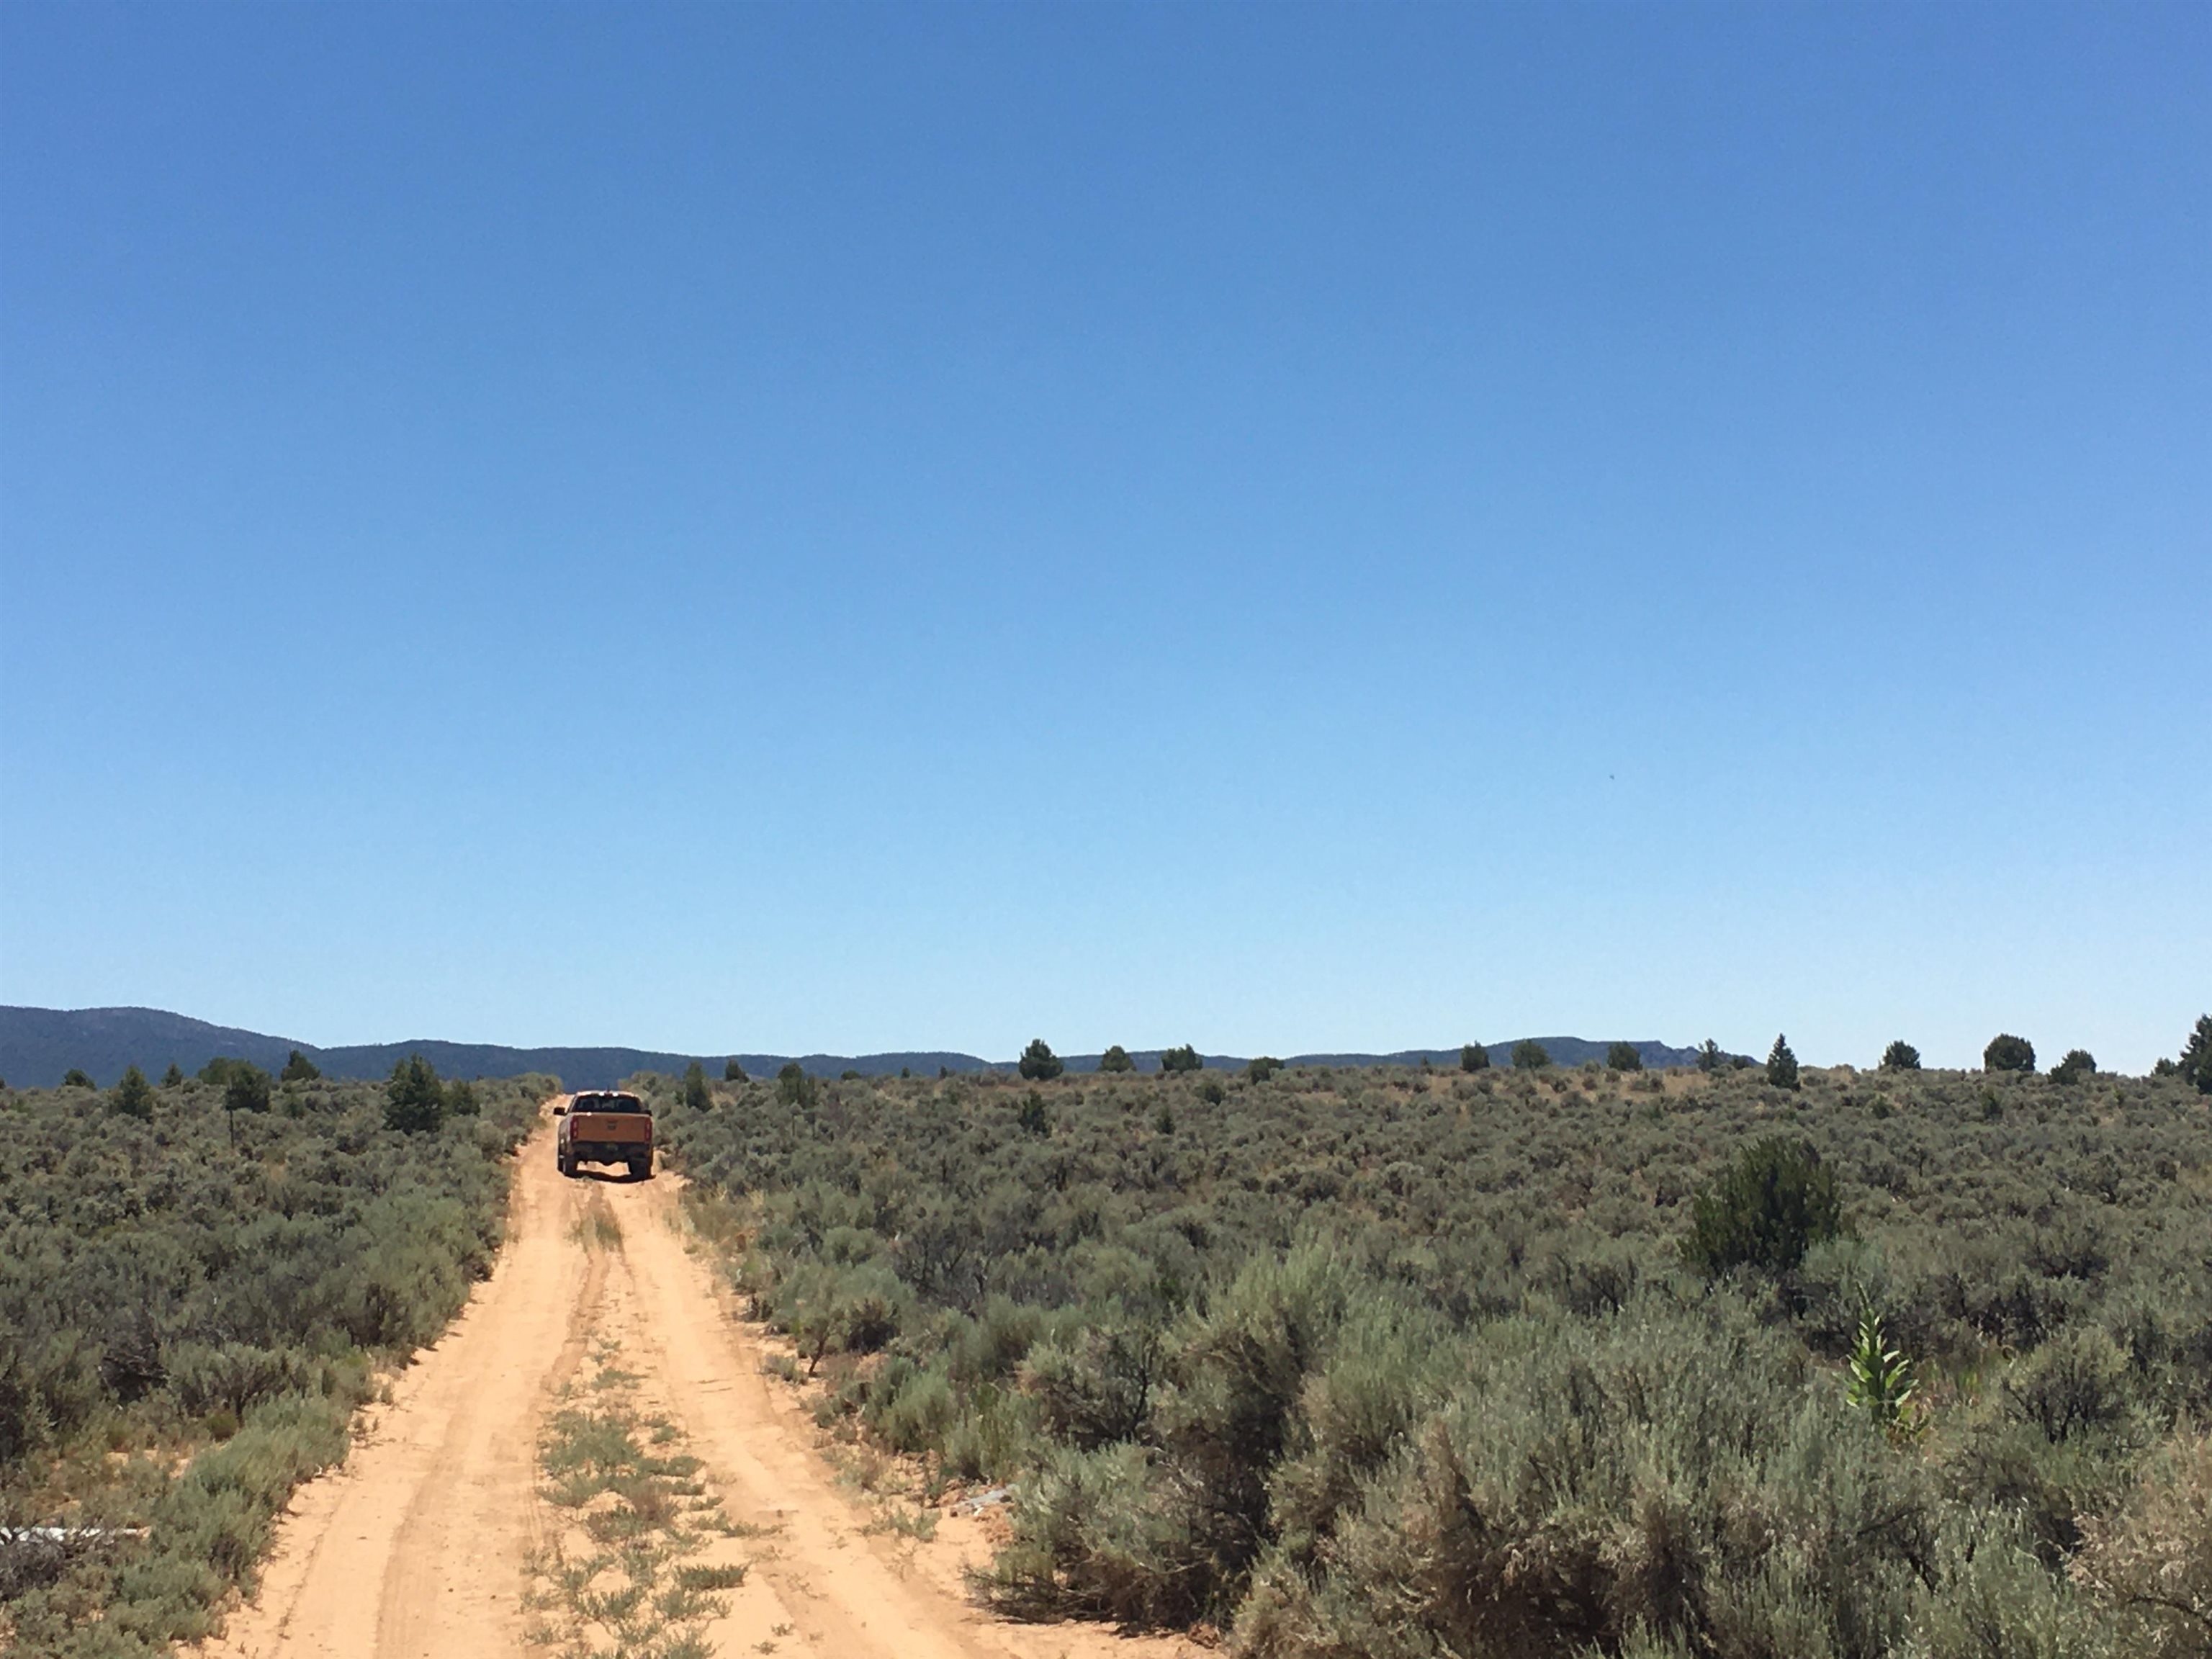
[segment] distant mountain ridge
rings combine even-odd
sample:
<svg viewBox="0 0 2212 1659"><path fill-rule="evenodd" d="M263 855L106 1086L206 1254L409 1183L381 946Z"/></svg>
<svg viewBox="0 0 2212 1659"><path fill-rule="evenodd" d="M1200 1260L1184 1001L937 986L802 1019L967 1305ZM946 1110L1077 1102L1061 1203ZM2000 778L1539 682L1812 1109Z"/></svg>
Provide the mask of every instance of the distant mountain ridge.
<svg viewBox="0 0 2212 1659"><path fill-rule="evenodd" d="M751 1075L770 1074L793 1059L814 1075L834 1076L848 1070L867 1076L1013 1069L1012 1060L994 1061L955 1051L902 1051L855 1056L731 1053L696 1055L612 1047L521 1048L434 1040L321 1048L297 1040L215 1024L166 1011L132 1007L65 1010L0 1006L0 1079L16 1087L52 1087L72 1068L82 1069L102 1086L111 1086L131 1064L156 1079L173 1062L189 1074L218 1055L243 1058L273 1072L297 1048L333 1079L377 1079L409 1054L419 1054L447 1076L499 1077L539 1072L556 1076L569 1088L607 1087L638 1072L681 1073L696 1060L717 1079L732 1056ZM1456 1047L1379 1054L1312 1054L1281 1057L1292 1064L1458 1066L1461 1050ZM1540 1038L1555 1063L1569 1066L1606 1056L1608 1042L1565 1036ZM1648 1067L1693 1065L1697 1050L1644 1040L1634 1044ZM1139 1071L1158 1071L1162 1050L1131 1050ZM1099 1055L1062 1056L1070 1072L1095 1071ZM1242 1067L1250 1057L1206 1054L1209 1068ZM1486 1045L1493 1066L1509 1065L1513 1042Z"/></svg>

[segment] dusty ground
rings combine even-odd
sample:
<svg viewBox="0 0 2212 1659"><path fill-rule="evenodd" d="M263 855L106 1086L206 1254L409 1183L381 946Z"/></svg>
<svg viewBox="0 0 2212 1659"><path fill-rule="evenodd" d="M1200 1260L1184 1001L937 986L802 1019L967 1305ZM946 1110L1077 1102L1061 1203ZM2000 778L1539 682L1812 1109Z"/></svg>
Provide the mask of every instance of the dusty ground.
<svg viewBox="0 0 2212 1659"><path fill-rule="evenodd" d="M791 1390L762 1374L759 1339L738 1319L703 1257L688 1250L673 1176L643 1182L556 1174L550 1119L523 1149L507 1247L448 1335L394 1382L392 1403L372 1409L346 1466L301 1489L283 1527L257 1602L235 1613L210 1659L481 1659L545 1653L526 1639L533 1568L568 1522L543 1497L538 1447L549 1414L574 1383L591 1346L613 1341L658 1409L679 1425L724 1513L758 1536L722 1548L750 1567L707 1633L714 1651L864 1659L1174 1659L1199 1650L1178 1640L1122 1638L1099 1626L1006 1625L969 1605L960 1588L959 1565L981 1555L983 1521L946 1516L927 1543L883 1530L881 1511L840 1486ZM602 1206L620 1231L599 1224Z"/></svg>

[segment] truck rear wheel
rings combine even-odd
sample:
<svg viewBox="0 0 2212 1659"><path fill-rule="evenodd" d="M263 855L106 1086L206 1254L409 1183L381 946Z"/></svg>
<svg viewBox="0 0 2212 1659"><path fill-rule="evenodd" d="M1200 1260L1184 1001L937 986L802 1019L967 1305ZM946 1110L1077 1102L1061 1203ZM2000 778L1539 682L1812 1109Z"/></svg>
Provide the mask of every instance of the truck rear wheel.
<svg viewBox="0 0 2212 1659"><path fill-rule="evenodd" d="M628 1170L633 1179L649 1179L652 1173L652 1155L648 1152L641 1157L633 1157L628 1160Z"/></svg>

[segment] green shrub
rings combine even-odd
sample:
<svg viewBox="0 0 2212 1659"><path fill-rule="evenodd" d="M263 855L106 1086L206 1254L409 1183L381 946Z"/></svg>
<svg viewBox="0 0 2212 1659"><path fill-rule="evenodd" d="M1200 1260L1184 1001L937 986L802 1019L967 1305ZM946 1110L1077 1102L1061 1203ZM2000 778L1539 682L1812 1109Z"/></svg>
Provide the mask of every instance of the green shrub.
<svg viewBox="0 0 2212 1659"><path fill-rule="evenodd" d="M166 1090L179 1086L185 1080L181 1068L173 1060L165 1070L161 1086Z"/></svg>
<svg viewBox="0 0 2212 1659"><path fill-rule="evenodd" d="M93 1079L83 1069L73 1067L66 1071L60 1087L91 1090L97 1086Z"/></svg>
<svg viewBox="0 0 2212 1659"><path fill-rule="evenodd" d="M1549 1067L1553 1062L1548 1050L1540 1042L1534 1040L1524 1040L1516 1042L1510 1058L1514 1068L1520 1071L1540 1071Z"/></svg>
<svg viewBox="0 0 2212 1659"><path fill-rule="evenodd" d="M319 1066L296 1048L289 1052L286 1063L279 1073L279 1080L285 1083L308 1082L320 1079L322 1074Z"/></svg>
<svg viewBox="0 0 2212 1659"><path fill-rule="evenodd" d="M2033 1044L2027 1040L2009 1034L2000 1034L1986 1046L1984 1057L1984 1069L1990 1072L2033 1073L2035 1069L2035 1053Z"/></svg>
<svg viewBox="0 0 2212 1659"><path fill-rule="evenodd" d="M1899 1039L1892 1042L1884 1051L1880 1062L1881 1070L1919 1072L1922 1063L1919 1051L1908 1042Z"/></svg>
<svg viewBox="0 0 2212 1659"><path fill-rule="evenodd" d="M1609 1044L1606 1063L1607 1068L1617 1073L1641 1072L1644 1068L1644 1061L1640 1052L1633 1042L1615 1042Z"/></svg>
<svg viewBox="0 0 2212 1659"><path fill-rule="evenodd" d="M811 1111L817 1106L817 1084L796 1060L786 1063L779 1071L777 1078L778 1097L784 1105Z"/></svg>
<svg viewBox="0 0 2212 1659"><path fill-rule="evenodd" d="M1025 1079L1032 1081L1049 1080L1060 1077L1065 1069L1064 1065L1042 1037L1033 1040L1026 1046L1018 1063L1018 1073Z"/></svg>
<svg viewBox="0 0 2212 1659"><path fill-rule="evenodd" d="M1097 1068L1099 1072L1105 1073L1127 1073L1134 1070L1133 1062L1122 1045L1115 1044L1109 1046L1101 1056Z"/></svg>
<svg viewBox="0 0 2212 1659"><path fill-rule="evenodd" d="M1726 1067L1728 1058L1715 1040L1709 1038L1698 1048L1697 1065L1699 1071L1707 1074L1717 1074Z"/></svg>
<svg viewBox="0 0 2212 1659"><path fill-rule="evenodd" d="M1686 1261L1711 1275L1744 1266L1778 1273L1798 1267L1810 1245L1837 1237L1844 1229L1836 1180L1810 1146L1777 1136L1745 1146L1718 1184L1696 1200L1691 1232L1682 1248Z"/></svg>
<svg viewBox="0 0 2212 1659"><path fill-rule="evenodd" d="M1283 1069L1283 1062L1273 1056L1258 1056L1249 1062L1246 1070L1247 1079L1256 1084L1265 1084Z"/></svg>
<svg viewBox="0 0 2212 1659"><path fill-rule="evenodd" d="M1460 1067L1462 1072L1472 1073L1488 1070L1491 1066L1491 1060L1486 1048L1479 1043L1468 1043L1462 1046L1460 1057Z"/></svg>
<svg viewBox="0 0 2212 1659"><path fill-rule="evenodd" d="M1161 1056L1162 1071L1170 1073L1194 1073L1203 1068L1203 1061L1193 1045L1187 1045L1165 1050Z"/></svg>
<svg viewBox="0 0 2212 1659"><path fill-rule="evenodd" d="M749 1080L744 1067L737 1057L731 1057L726 1060L723 1074L724 1081L744 1084Z"/></svg>

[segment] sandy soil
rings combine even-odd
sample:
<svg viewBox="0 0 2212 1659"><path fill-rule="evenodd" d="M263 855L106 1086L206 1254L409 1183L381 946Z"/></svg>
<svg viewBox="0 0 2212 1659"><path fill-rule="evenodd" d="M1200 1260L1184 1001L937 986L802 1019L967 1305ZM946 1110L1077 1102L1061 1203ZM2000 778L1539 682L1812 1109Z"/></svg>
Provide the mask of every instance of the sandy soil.
<svg viewBox="0 0 2212 1659"><path fill-rule="evenodd" d="M538 1446L546 1418L595 1339L613 1338L656 1403L679 1424L730 1517L774 1530L738 1552L751 1569L708 1637L720 1655L760 1652L850 1659L1174 1659L1200 1651L1180 1639L1127 1639L1097 1626L1018 1626L992 1620L961 1593L959 1567L983 1553L986 1521L945 1516L930 1543L863 1529L876 1516L840 1485L817 1448L817 1432L787 1387L763 1375L761 1339L741 1322L704 1257L687 1249L675 1177L563 1179L554 1168L550 1118L523 1148L507 1243L495 1270L445 1338L394 1382L392 1403L369 1411L348 1463L297 1493L254 1603L236 1612L209 1659L477 1659L544 1653L524 1640L531 1559L561 1525L538 1493ZM603 1205L620 1224L620 1245L605 1248L587 1220Z"/></svg>

